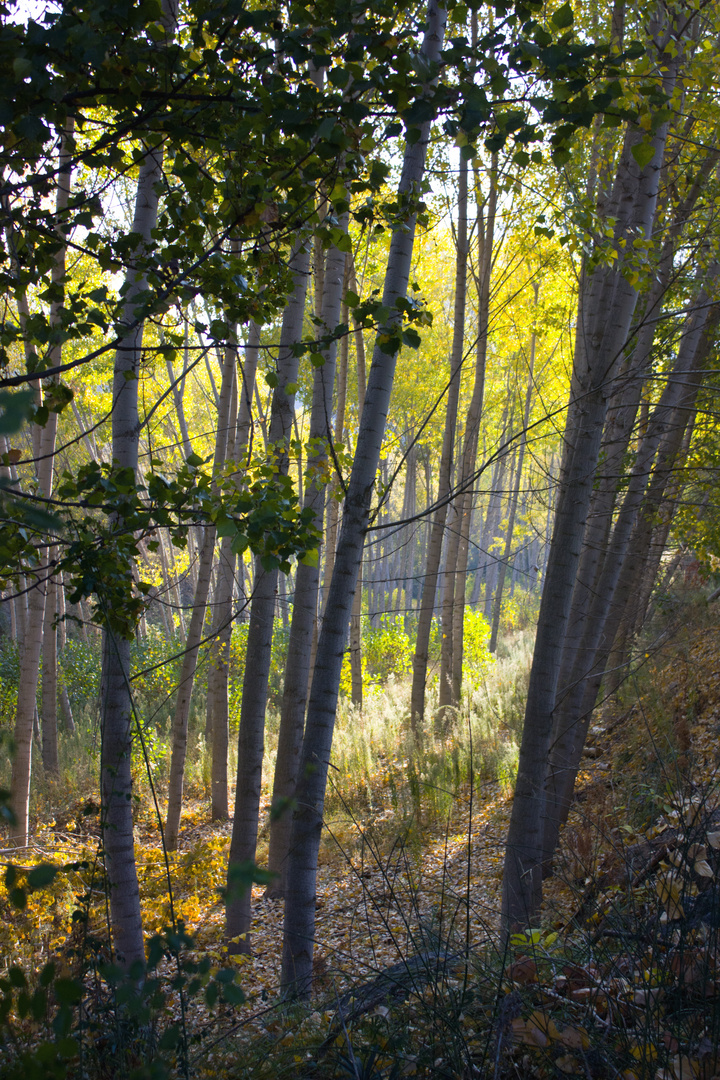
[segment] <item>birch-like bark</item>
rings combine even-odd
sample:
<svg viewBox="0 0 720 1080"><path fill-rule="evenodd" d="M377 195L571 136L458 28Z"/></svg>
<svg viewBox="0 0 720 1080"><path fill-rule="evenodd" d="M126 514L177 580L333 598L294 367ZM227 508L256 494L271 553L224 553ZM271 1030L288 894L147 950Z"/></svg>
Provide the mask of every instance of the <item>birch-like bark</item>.
<svg viewBox="0 0 720 1080"><path fill-rule="evenodd" d="M436 728L439 734L451 719L452 691L453 629L453 610L455 594L455 574L460 538L461 507L456 500L447 509L450 527L447 536L445 570L441 591L442 599L440 610L441 636L441 657L438 713L436 717ZM456 264L453 333L450 367L452 372L457 370L456 391L459 396L461 369L464 358L468 252L467 198L468 192L468 163L461 153L459 167ZM420 621L418 625L417 653L419 644L423 645L418 666L417 693L422 679L423 699L426 677L427 661L422 672L422 656L428 651L424 641L425 630L430 628L422 608L420 617L423 621L423 641L420 640ZM452 423L453 444L450 449L454 457L456 419ZM417 713L421 720L424 715L424 701ZM417 714L411 698L411 718ZM413 688L415 688L415 669L413 675Z"/></svg>
<svg viewBox="0 0 720 1080"><path fill-rule="evenodd" d="M165 843L168 850L176 851L181 817L189 715L199 650L202 639L215 549L216 529L214 525L207 525L199 557L197 581L191 617L187 632L172 727L172 747L165 832ZM231 405L237 357L237 349L234 342L227 345L223 360L220 392L218 402L218 422L213 463L213 474L217 474L226 460Z"/></svg>
<svg viewBox="0 0 720 1080"><path fill-rule="evenodd" d="M459 243L456 261L454 326L444 431L438 479L437 508L434 515L430 534L423 586L418 612L418 620L412 679L410 713L413 736L418 746L422 745L424 730L425 700L430 637L440 574L440 568L448 509L448 499L451 490L461 374L463 359L465 290L467 265L467 238L462 250ZM466 184L468 163L464 163Z"/></svg>
<svg viewBox="0 0 720 1080"><path fill-rule="evenodd" d="M650 370L652 348L663 300L676 272L675 252L705 182L705 169L710 170L716 165L720 152L713 150L707 154L699 174L675 212L663 246L647 297L631 358L619 381L619 387L610 403L601 452L603 467L596 478L564 645L562 662L558 685L561 690L568 685L588 607L591 600L612 526L617 490L634 427L642 390Z"/></svg>
<svg viewBox="0 0 720 1080"><path fill-rule="evenodd" d="M497 197L497 155L493 155L490 173L490 185L487 200L487 215L485 221L481 203L478 203L477 221L479 249L477 284L478 317L474 383L472 395L466 418L463 450L458 479L461 492L458 504L458 548L455 569L455 585L452 624L452 667L450 675L450 705L457 708L461 701L464 643L464 619L470 532L476 490L469 483L475 471L480 427L483 410L487 349L490 314L490 293ZM476 196L479 200L479 179L475 176ZM473 14L473 31L477 17Z"/></svg>
<svg viewBox="0 0 720 1080"><path fill-rule="evenodd" d="M523 416L523 425L518 452L518 456L505 539L504 551L500 562L494 601L493 617L489 647L491 654L496 651L499 630L504 583L511 554L515 522L522 478L525 451L534 383L533 384L537 334L533 329L530 344L528 377ZM535 285L535 305L537 306L538 287Z"/></svg>
<svg viewBox="0 0 720 1080"><path fill-rule="evenodd" d="M107 627L103 634L103 677L101 771L101 822L105 869L109 888L110 914L115 960L124 968L145 960L139 892L134 852L131 761L133 714L130 678L130 642ZM126 290L122 321L128 329L115 354L113 388L112 433L113 462L118 466L137 473L140 426L138 412L138 374L141 357L144 322L136 323L135 309L147 291L147 281L131 260L125 279ZM132 232L138 239L135 257L141 257L150 242L157 220L164 148L161 144L147 148L138 176ZM171 0L163 0L163 21L168 41L174 32L177 11Z"/></svg>
<svg viewBox="0 0 720 1080"><path fill-rule="evenodd" d="M110 893L110 908L115 958L123 967L145 960L138 884L133 843L131 760L133 712L130 682L130 642L107 628L103 634L103 677L101 778L103 850ZM138 372L141 356L143 324L135 325L135 307L146 286L144 278L136 282L136 269L131 265L126 278L127 288L123 320L129 328L116 353L114 370L112 426L114 465L137 471L139 431L138 404ZM132 232L148 245L157 218L158 198L156 187L161 181L163 152L161 146L147 149L139 174Z"/></svg>
<svg viewBox="0 0 720 1080"><path fill-rule="evenodd" d="M349 333L345 333L340 342L340 354L337 375L337 387L334 429L334 443L341 443L344 437L349 351ZM324 592L326 597L333 569L339 520L339 501L332 496L329 501L327 513L328 520L325 545ZM340 317L341 324L348 325L349 307L344 301L341 306ZM348 271L346 265L344 286L348 284Z"/></svg>
<svg viewBox="0 0 720 1080"><path fill-rule="evenodd" d="M41 699L42 751L43 767L47 776L57 777L59 773L58 738L58 708L57 636L58 592L57 579L53 577L48 581L46 599L43 633L42 659ZM51 551L51 563L56 558L57 548Z"/></svg>
<svg viewBox="0 0 720 1080"><path fill-rule="evenodd" d="M638 576L638 561L628 555L631 538L647 488L657 487L661 474L663 487L677 456L700 386L699 370L705 362L717 319L707 305L707 294L703 289L698 299L698 309L687 318L674 370L649 421L638 452L589 608L567 688L556 704L556 716L549 764L545 812L545 858L548 862L554 853L561 824L566 820L593 707L624 606L624 602ZM651 479L651 469L657 457L657 462Z"/></svg>
<svg viewBox="0 0 720 1080"><path fill-rule="evenodd" d="M353 601L350 629L350 640L351 698L354 705L361 709L363 702L362 671L362 608L363 586L363 565L361 561L358 573L358 581ZM365 347L362 327L355 321L353 313L354 331L353 335L356 357L358 404L358 425L361 425L366 389L366 374ZM359 296L359 292L352 253L348 257L349 281L350 288Z"/></svg>
<svg viewBox="0 0 720 1080"><path fill-rule="evenodd" d="M261 789L265 715L272 646L277 570L265 571L256 559L251 603L238 743L238 775L228 874L236 864L255 859ZM273 391L271 407L270 441L277 455L276 468L281 475L286 475L290 465L289 446L294 424L294 392L288 392L287 387L297 383L299 360L292 347L301 340L310 263L309 243L298 242L292 256L294 289L284 311L276 368L277 384ZM250 934L251 896L248 890L241 894L229 894L226 906L226 933L234 952L250 952Z"/></svg>
<svg viewBox="0 0 720 1080"><path fill-rule="evenodd" d="M281 980L286 992L307 997L311 988L314 933L317 860L322 828L324 801L342 664L360 563L396 367L396 353L382 352L382 334L375 346L356 451L345 500L343 518L325 619L322 625L311 692L296 791L298 807L293 818L288 867ZM416 218L414 214L392 235L383 291L383 303L391 313L397 311L396 302L406 297L414 241ZM429 121L421 126L419 139L405 149L399 194L415 193L423 178L430 126ZM431 62L439 60L447 13L431 0L421 54ZM390 318L394 325L399 315Z"/></svg>
<svg viewBox="0 0 720 1080"><path fill-rule="evenodd" d="M49 566L39 569L37 583L29 590L20 665L14 734L15 747L10 788L10 804L16 820L11 841L22 846L29 842L29 806L32 763L32 742L37 706L36 696L40 671L40 661L49 570ZM74 126L70 123L61 140L56 199L56 232L61 243L54 257L51 273L52 284L64 294L66 267L66 238L64 216L69 203L72 165L71 144ZM44 428L32 424L33 453L36 459L36 475L39 493L48 498L52 493L54 458L58 415L51 411ZM50 325L57 330L61 325L63 302L62 298L51 303ZM56 367L62 360L62 342L57 342L47 350L48 367ZM34 364L35 358L29 338L25 338L27 361ZM27 309L20 313L21 329L25 326ZM39 399L42 393L38 382L37 393Z"/></svg>
<svg viewBox="0 0 720 1080"><path fill-rule="evenodd" d="M226 820L229 816L228 773L229 729L229 660L233 621L233 595L237 558L232 549L233 537L224 537L221 542L214 599L212 634L214 640L208 674L208 701L209 723L212 746L211 798L211 820ZM249 327L240 390L237 423L232 452L233 459L238 466L247 452L252 423L251 406L260 348L260 327L252 322Z"/></svg>
<svg viewBox="0 0 720 1080"><path fill-rule="evenodd" d="M315 565L299 564L296 571L292 619L289 639L273 789L272 814L268 869L279 875L270 894L283 893L286 885L287 855L292 818L290 802L294 795L304 725L313 642L313 632L318 604L319 560ZM331 420L337 349L334 344L323 353L325 363L314 371L312 406L309 432L310 448L307 461L313 476L305 486L305 507L313 509L315 527L321 530L326 486L319 478L325 473L329 457L328 446L334 439ZM322 323L321 332L331 332L339 322L345 274L345 254L333 247L329 250L324 271L324 293L321 314ZM339 227L347 229L347 216L342 216Z"/></svg>
<svg viewBox="0 0 720 1080"><path fill-rule="evenodd" d="M628 127L607 216L615 218L614 239L619 256L613 266L599 266L587 275L582 305L582 325L578 327L573 375L575 398L569 407L575 423L567 431L566 453L539 618L513 805L507 839L503 884L503 918L506 928L524 927L536 919L541 903L545 774L562 651L612 383L628 339L638 294L622 274L626 249L631 252L634 238L650 236L655 211L659 176L667 133L667 122L650 137L654 152L652 161L642 170L630 151L646 139L645 132ZM665 57L664 90L671 93L677 71L678 57Z"/></svg>

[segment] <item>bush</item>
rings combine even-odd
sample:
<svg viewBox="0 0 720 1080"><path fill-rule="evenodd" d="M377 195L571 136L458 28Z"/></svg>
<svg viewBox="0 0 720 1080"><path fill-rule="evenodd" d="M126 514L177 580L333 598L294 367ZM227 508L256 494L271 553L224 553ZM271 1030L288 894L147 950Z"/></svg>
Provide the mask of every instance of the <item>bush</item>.
<svg viewBox="0 0 720 1080"><path fill-rule="evenodd" d="M399 615L393 616L385 615L381 618L379 627L369 627L363 635L363 652L368 674L373 681L384 682L391 676L400 677L411 672L414 645L405 628L403 617Z"/></svg>

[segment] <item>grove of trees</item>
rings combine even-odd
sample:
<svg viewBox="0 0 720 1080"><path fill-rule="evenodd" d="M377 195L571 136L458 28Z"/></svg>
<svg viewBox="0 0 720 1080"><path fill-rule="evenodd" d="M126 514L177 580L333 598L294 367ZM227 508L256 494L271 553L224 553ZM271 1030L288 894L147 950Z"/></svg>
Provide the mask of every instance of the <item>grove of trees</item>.
<svg viewBox="0 0 720 1080"><path fill-rule="evenodd" d="M709 0L659 0L648 5L578 3L306 0L271 5L243 0L63 0L30 14L11 3L0 8L1 79L0 571L2 651L16 661L16 695L1 715L9 845L23 848L32 835L31 789L37 775L58 776L63 740L77 729L99 732L102 849L115 960L123 968L146 958L133 836L134 774L159 737L168 762L156 799L169 852L181 845L186 771L198 730L208 746L208 819L231 822L225 932L231 952L251 950L252 882L266 879L257 862L268 707L280 713L269 827L268 892L285 900L282 982L286 994L307 997L312 983L317 866L338 699L350 699L361 717L371 636L385 635L384 678L404 679L413 755L450 754L480 641L494 655L517 628L537 625L504 864L502 926L509 933L534 925L571 800L593 709L634 667L642 625L684 558L712 560L717 543L716 428L718 269L720 263L717 6ZM80 651L94 664L93 706L82 706L70 673ZM156 669L171 673L159 699L141 707L136 687ZM237 739L237 775L229 775L230 739Z"/></svg>

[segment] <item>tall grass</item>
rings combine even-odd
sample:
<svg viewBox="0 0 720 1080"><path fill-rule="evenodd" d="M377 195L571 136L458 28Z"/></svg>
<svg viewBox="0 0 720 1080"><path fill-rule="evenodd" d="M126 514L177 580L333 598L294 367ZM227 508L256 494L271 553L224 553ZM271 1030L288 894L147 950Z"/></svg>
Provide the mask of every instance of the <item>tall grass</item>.
<svg viewBox="0 0 720 1080"><path fill-rule="evenodd" d="M356 708L348 698L340 698L333 745L329 806L339 808L344 802L359 810L388 814L401 820L420 813L441 817L460 786L468 781L472 770L478 779L495 780L508 787L514 780L533 640L529 632L518 632L507 642L502 655L466 670L462 704L442 737L435 736L433 718L438 706L437 678L432 679L427 695L426 726L422 747L416 746L410 726L410 679L391 676L382 684L370 684L365 691L363 709Z"/></svg>

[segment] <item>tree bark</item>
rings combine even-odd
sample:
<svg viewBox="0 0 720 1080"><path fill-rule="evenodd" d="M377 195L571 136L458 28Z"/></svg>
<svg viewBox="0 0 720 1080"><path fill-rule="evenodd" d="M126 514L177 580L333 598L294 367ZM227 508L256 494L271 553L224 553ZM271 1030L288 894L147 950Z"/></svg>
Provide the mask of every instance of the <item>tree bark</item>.
<svg viewBox="0 0 720 1080"><path fill-rule="evenodd" d="M614 239L619 254L614 266L598 266L587 275L582 305L582 325L578 327L573 375L575 394L568 410L575 420L567 432L568 440L537 632L512 812L507 838L503 884L503 921L508 930L526 926L536 919L541 902L545 773L563 642L567 625L612 381L628 339L638 292L622 274L626 243L631 251L635 236L649 236L654 218L659 178L668 126L663 123L651 138L655 156L642 171L630 151L645 138L644 132L628 127L607 216L615 218ZM663 89L671 93L677 68L677 57L668 57Z"/></svg>
<svg viewBox="0 0 720 1080"><path fill-rule="evenodd" d="M213 643L208 671L208 724L212 747L211 793L211 816L213 821L229 819L228 769L229 731L229 696L230 646L233 624L233 595L237 558L232 549L232 537L224 537L221 542L214 598L212 631ZM233 439L232 458L238 465L248 451L252 420L252 395L255 383L260 343L260 326L250 323L243 367L236 428Z"/></svg>
<svg viewBox="0 0 720 1080"><path fill-rule="evenodd" d="M59 773L58 740L58 712L57 629L56 622L58 611L58 586L57 579L51 578L48 583L45 609L42 651L41 709L42 727L42 753L43 765L46 775L58 778ZM52 549L51 562L56 555L58 549Z"/></svg>
<svg viewBox="0 0 720 1080"><path fill-rule="evenodd" d="M463 251L458 247L456 264L454 328L443 442L439 470L437 499L438 507L434 515L430 534L423 586L418 612L418 623L413 668L410 711L413 736L418 746L422 746L425 712L425 700L430 638L439 578L444 536L448 511L448 500L451 490L459 395L463 357L464 308L467 261L467 241Z"/></svg>
<svg viewBox="0 0 720 1080"><path fill-rule="evenodd" d="M12 842L22 845L29 843L29 809L33 730L37 708L37 695L46 598L50 567L39 570L37 583L29 590L22 648L20 654L20 669L14 733L15 753L13 761L10 792L10 805L15 815ZM72 158L70 144L74 126L71 121L61 140L56 199L56 230L60 244L51 269L52 284L64 294L66 269L66 238L62 219L70 199ZM32 424L33 453L36 460L36 474L39 493L48 498L52 493L54 458L58 416L51 410L44 428ZM60 298L51 304L50 325L57 330L61 325L63 302ZM55 343L47 350L48 367L58 366L62 359L62 343ZM34 352L25 336L26 358L34 364ZM25 318L21 310L20 321L24 330ZM37 388L38 399L42 396L39 382Z"/></svg>
<svg viewBox="0 0 720 1080"><path fill-rule="evenodd" d="M463 451L458 480L461 492L459 500L458 549L455 570L455 584L452 626L452 667L450 675L450 704L457 709L461 702L464 640L464 614L466 601L467 571L471 523L476 490L470 482L476 467L478 441L483 409L487 348L490 314L490 291L493 256L497 193L497 155L493 155L487 204L487 221L482 213L482 204L478 202L477 226L479 243L477 285L478 316L475 371L473 391L466 418ZM479 179L475 177L476 196L479 201Z"/></svg>
<svg viewBox="0 0 720 1080"><path fill-rule="evenodd" d="M278 569L266 571L256 558L246 653L238 744L238 769L234 815L228 870L229 885L234 865L255 860L261 790L265 717L271 657ZM309 245L301 241L295 247L292 258L294 289L284 312L277 362L277 383L272 396L269 441L276 450L278 474L286 475L289 469L289 444L293 428L295 394L285 389L297 382L299 359L292 347L301 340L310 261ZM232 952L250 952L251 893L249 889L243 893L230 893L226 905L226 933Z"/></svg>
<svg viewBox="0 0 720 1080"><path fill-rule="evenodd" d="M548 773L545 812L545 860L550 861L556 847L561 824L566 820L593 707L623 609L625 596L632 592L632 582L639 580L637 560L628 557L630 540L647 489L657 486L660 472L664 481L673 465L699 389L700 378L698 371L706 359L717 318L707 306L707 293L702 291L698 300L698 309L687 318L674 370L650 419L635 462L593 594L567 687L556 703L556 714ZM652 462L657 458L655 469L651 477Z"/></svg>
<svg viewBox="0 0 720 1080"><path fill-rule="evenodd" d="M491 653L496 652L501 612L502 599L506 574L511 555L515 521L521 485L525 451L534 383L534 371L537 335L533 328L530 344L528 367L528 377L517 463L506 532L504 551L499 567L494 603L493 617L489 647ZM535 308L537 308L538 284L534 286L535 292Z"/></svg>
<svg viewBox="0 0 720 1080"><path fill-rule="evenodd" d="M370 500L379 461L396 364L396 353L384 352L382 334L374 350L356 452L345 499L343 520L326 614L320 635L296 791L298 806L293 818L288 868L288 888L285 907L282 982L285 991L304 997L310 994L315 920L316 874L327 776L342 663L370 508ZM390 312L397 312L396 301L406 297L417 217L413 213L400 229L393 231L383 291L383 303ZM429 121L421 126L419 139L405 149L399 194L414 192L423 178L430 127ZM422 53L430 61L438 61L446 19L445 11L431 0ZM398 316L391 315L389 330L397 323Z"/></svg>
<svg viewBox="0 0 720 1080"><path fill-rule="evenodd" d="M287 855L292 817L290 802L294 795L305 716L319 585L319 558L316 565L298 564L296 572L293 608L287 657L272 800L269 869L279 876L269 890L270 895L284 894L286 883ZM321 477L326 470L333 433L331 422L336 349L333 344L324 354L324 364L314 371L312 410L310 418L308 464L315 477ZM333 247L329 250L323 278L325 291L321 312L322 332L334 331L340 318L346 255ZM326 484L320 479L312 479L305 486L305 506L313 509L315 528L322 529ZM342 216L340 228L347 229L347 216Z"/></svg>
<svg viewBox="0 0 720 1080"><path fill-rule="evenodd" d="M115 959L123 967L145 962L141 912L133 841L131 760L133 713L130 679L130 643L109 627L103 632L103 677L101 769L101 825L105 867L109 888L110 914ZM138 405L138 373L141 357L144 322L136 324L135 307L147 288L146 280L131 260L126 276L126 296L122 319L128 329L117 350L114 365L112 425L113 463L136 474L138 461L139 428ZM157 220L164 148L161 144L147 148L139 172L132 230L138 241L134 258L140 258L150 242ZM177 10L168 0L164 0L162 20L168 41L174 32Z"/></svg>
<svg viewBox="0 0 720 1080"><path fill-rule="evenodd" d="M458 514L458 503L453 501L447 509L450 527L447 535L445 571L441 591L442 599L440 612L441 634L441 657L438 714L434 720L439 734L451 720L453 652L453 613L455 594L455 574L460 538L461 506ZM459 397L461 370L464 359L468 251L467 198L468 163L461 152L459 170L457 237L453 337L450 367L452 372L457 369L456 390ZM424 671L418 671L418 695L420 690L420 675L424 694L427 660ZM452 423L453 445L449 448L454 457L456 418ZM428 624L426 614L423 623L423 638ZM424 714L424 702L418 714L422 719ZM411 717L415 715L415 709L411 699ZM420 644L420 625L418 625L418 644ZM451 406L448 397L448 412ZM457 400L453 405L457 411ZM423 650L427 655L427 644ZM423 667L421 658L419 668Z"/></svg>

